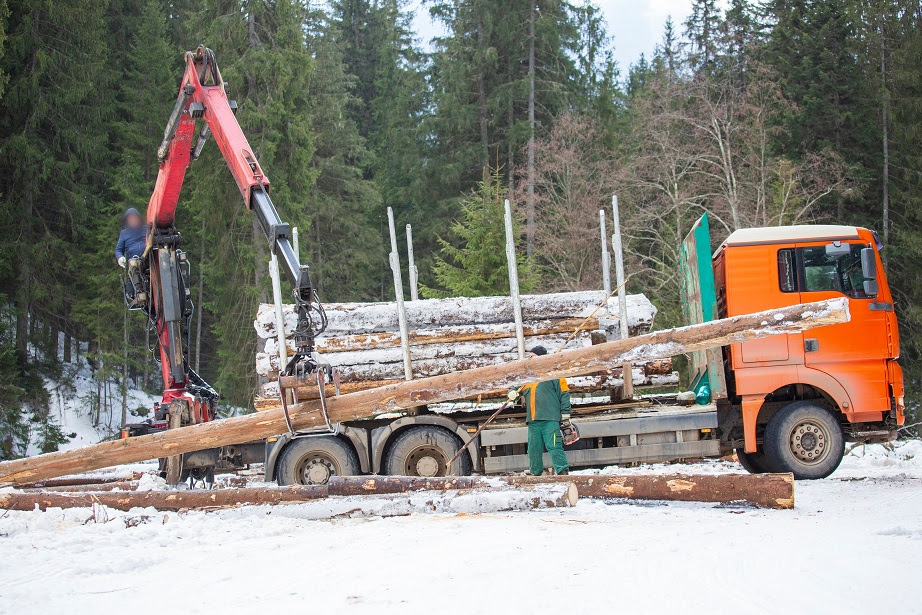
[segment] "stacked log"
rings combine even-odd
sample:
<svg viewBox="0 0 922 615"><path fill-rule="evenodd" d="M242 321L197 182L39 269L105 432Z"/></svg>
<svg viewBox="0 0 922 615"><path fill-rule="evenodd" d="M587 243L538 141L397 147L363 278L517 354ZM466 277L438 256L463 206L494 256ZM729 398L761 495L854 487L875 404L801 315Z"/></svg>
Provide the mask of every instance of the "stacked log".
<svg viewBox="0 0 922 615"><path fill-rule="evenodd" d="M410 352L414 377L428 377L510 362L518 358L511 303L509 297L482 297L421 300L407 303ZM346 303L325 305L329 323L326 331L317 341L317 349L324 360L338 369L342 393L370 389L401 381L404 377L403 354L397 329L397 308L393 302L377 303ZM612 339L617 339L618 304L599 290L522 296L524 328L528 346L542 345L550 351L580 348ZM280 368L274 306L266 304L260 306L254 326L263 343L256 360L256 371L265 381L261 396L270 399L278 399L277 379ZM678 382L669 360L638 366L631 375L635 386L665 386ZM656 310L644 295L632 295L628 299L628 326L635 335L649 331ZM593 392L622 386L621 374L620 369L585 377L572 388L578 392ZM291 305L283 308L288 357L296 352L292 336L297 320ZM316 399L320 392L307 387L299 393L299 399ZM267 401L257 399L257 408L267 405ZM332 396L334 388L328 387L327 394Z"/></svg>
<svg viewBox="0 0 922 615"><path fill-rule="evenodd" d="M160 511L213 510L249 505L271 505L304 503L336 495L336 489L326 485L301 485L284 487L259 487L211 490L169 490L134 492L99 491L95 492L21 492L13 491L0 493L0 508L19 511L44 510L51 508L87 508L99 505L123 511L150 507ZM359 500L356 496L392 496L396 494L427 492L423 497L389 499L367 508L360 502L345 511L368 514L409 514L415 512L436 512L441 511L478 512L565 507L573 507L578 499L578 488L571 483L555 482L498 488L486 481L474 479L460 488L433 485L427 488L409 488L399 485L372 490L357 489L347 495Z"/></svg>

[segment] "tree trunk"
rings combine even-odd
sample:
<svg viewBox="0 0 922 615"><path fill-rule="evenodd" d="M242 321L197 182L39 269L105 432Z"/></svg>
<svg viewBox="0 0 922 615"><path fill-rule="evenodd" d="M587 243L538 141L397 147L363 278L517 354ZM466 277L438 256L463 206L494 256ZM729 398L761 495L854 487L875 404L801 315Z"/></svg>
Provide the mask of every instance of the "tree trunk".
<svg viewBox="0 0 922 615"><path fill-rule="evenodd" d="M529 259L534 255L535 245L535 130L535 30L536 10L535 6L536 0L530 0L528 75L529 83L528 108L529 136L527 146L527 171L526 222L526 252Z"/></svg>
<svg viewBox="0 0 922 615"><path fill-rule="evenodd" d="M885 21L885 15L881 14L880 39L881 94L882 136L883 163L882 178L882 203L883 241L885 245L889 244L890 217L889 196L889 144L888 121L889 91L887 87ZM882 12L886 10L882 8Z"/></svg>
<svg viewBox="0 0 922 615"><path fill-rule="evenodd" d="M478 47L478 55L479 59L478 66L477 84L478 90L478 117L481 145L481 167L484 173L489 166L489 145L487 123L488 110L487 107L485 77L484 73L486 69L481 62L484 55L484 35L482 17L478 15L477 27Z"/></svg>
<svg viewBox="0 0 922 615"><path fill-rule="evenodd" d="M71 363L72 357L72 344L73 342L69 332L65 331L64 334L63 361L66 365L67 364Z"/></svg>
<svg viewBox="0 0 922 615"><path fill-rule="evenodd" d="M119 482L140 480L142 472L130 472L128 473L123 473L88 475L66 476L44 480L40 482L22 484L22 488L68 487L75 486L98 485Z"/></svg>
<svg viewBox="0 0 922 615"><path fill-rule="evenodd" d="M800 304L673 329L544 356L535 356L502 364L411 381L330 398L327 404L329 419L334 423L370 418L380 414L467 397L481 392L513 387L522 383L591 374L617 367L627 361L642 362L784 333L793 333L819 326L843 323L849 320L847 298L838 298L814 303ZM0 485L30 482L117 465L256 440L288 432L285 415L281 408L115 441L110 441L68 451L62 451L16 460L0 462ZM301 430L323 425L325 421L318 402L305 402L287 407L292 427ZM283 386L296 386L301 383L296 377L282 377Z"/></svg>
<svg viewBox="0 0 922 615"><path fill-rule="evenodd" d="M333 495L327 485L267 487L189 491L168 490L162 491L28 492L14 492L0 493L0 507L9 510L30 511L34 509L88 507L98 504L119 510L126 511L136 508L152 507L162 511L176 511L190 509L217 509L245 505L275 505L285 503L299 503L326 498ZM536 508L573 507L579 498L577 488L571 483L556 483L525 485L518 487L503 486L503 490L508 491L511 497L494 501L490 498L464 505L464 512L474 512ZM497 489L476 489L435 488L430 499L394 500L398 510L391 514L401 514L450 509L452 500L464 497L469 499L480 491L493 492ZM420 489L388 489L386 485L383 490L369 491L356 490L351 496L382 495L415 491ZM360 504L346 513L363 512ZM370 514L382 514L381 510L377 507L370 510Z"/></svg>
<svg viewBox="0 0 922 615"><path fill-rule="evenodd" d="M20 365L26 365L29 359L28 352L31 302L31 252L33 248L31 237L31 231L34 206L32 180L27 183L22 219L25 223L22 228L22 244L26 253L20 254L18 259L19 269L19 279L15 294L16 320L16 352Z"/></svg>
<svg viewBox="0 0 922 615"><path fill-rule="evenodd" d="M737 503L763 508L780 509L791 509L794 505L794 481L791 473L779 474L653 475L576 475L545 477L519 476L504 477L503 480L515 486L561 482L575 484L581 497L609 499L667 500L709 502L730 504Z"/></svg>

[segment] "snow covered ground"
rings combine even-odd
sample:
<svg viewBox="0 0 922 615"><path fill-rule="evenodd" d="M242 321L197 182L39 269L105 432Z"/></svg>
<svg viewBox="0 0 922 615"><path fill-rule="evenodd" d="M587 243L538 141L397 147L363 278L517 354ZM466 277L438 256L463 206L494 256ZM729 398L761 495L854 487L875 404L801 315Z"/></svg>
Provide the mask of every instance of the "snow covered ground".
<svg viewBox="0 0 922 615"><path fill-rule="evenodd" d="M129 610L134 614L243 612L470 613L579 612L656 613L859 613L875 611L922 613L918 584L922 568L922 442L911 441L892 447L874 445L855 448L831 479L796 484L796 510L772 511L689 503L610 503L582 500L572 509L480 514L437 513L402 516L317 519L337 508L349 510L348 502L248 508L214 512L168 513L82 509L0 513L0 613L93 613ZM611 472L740 472L736 464L715 461L690 465L659 465Z"/></svg>

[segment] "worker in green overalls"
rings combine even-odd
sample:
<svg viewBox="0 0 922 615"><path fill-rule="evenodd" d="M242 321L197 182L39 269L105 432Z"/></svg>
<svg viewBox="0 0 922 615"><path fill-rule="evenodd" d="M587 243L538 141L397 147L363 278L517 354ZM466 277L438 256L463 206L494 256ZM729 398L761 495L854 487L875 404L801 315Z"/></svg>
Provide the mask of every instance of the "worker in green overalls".
<svg viewBox="0 0 922 615"><path fill-rule="evenodd" d="M564 378L524 385L514 393L520 398L525 408L528 433L527 447L530 466L530 475L541 475L544 470L543 456L544 448L548 451L556 475L568 474L569 467L563 447L563 437L561 431L561 424L569 424L571 411L571 403L568 386ZM536 346L529 351L537 357L548 353L543 346Z"/></svg>

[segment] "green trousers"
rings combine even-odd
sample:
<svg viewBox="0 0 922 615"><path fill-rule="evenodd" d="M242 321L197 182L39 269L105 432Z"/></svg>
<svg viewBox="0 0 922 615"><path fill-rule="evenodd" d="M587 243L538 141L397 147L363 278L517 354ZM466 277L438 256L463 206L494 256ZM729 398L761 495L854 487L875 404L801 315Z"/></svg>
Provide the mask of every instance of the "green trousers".
<svg viewBox="0 0 922 615"><path fill-rule="evenodd" d="M544 469L543 456L544 448L548 451L550 459L556 473L560 474L568 471L569 467L563 447L563 440L559 422L551 421L536 420L528 423L528 440L527 447L530 465L530 474L535 475L541 475Z"/></svg>

